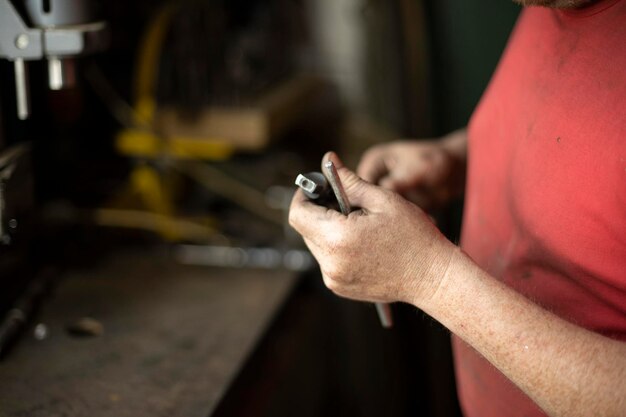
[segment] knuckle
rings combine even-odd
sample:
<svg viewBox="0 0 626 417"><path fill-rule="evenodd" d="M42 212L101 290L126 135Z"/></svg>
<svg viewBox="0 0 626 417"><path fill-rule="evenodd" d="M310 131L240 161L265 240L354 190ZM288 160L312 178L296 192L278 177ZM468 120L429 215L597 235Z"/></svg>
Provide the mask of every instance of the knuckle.
<svg viewBox="0 0 626 417"><path fill-rule="evenodd" d="M342 177L344 187L346 190L350 190L355 191L359 189L361 184L361 181L359 177L348 172L345 172L343 176Z"/></svg>
<svg viewBox="0 0 626 417"><path fill-rule="evenodd" d="M327 240L330 252L336 254L341 254L346 248L350 247L350 240L346 233L338 230L335 230L327 235Z"/></svg>
<svg viewBox="0 0 626 417"><path fill-rule="evenodd" d="M362 164L366 169L374 165L376 161L384 155L386 151L384 145L378 145L374 146L370 148L363 154L362 160Z"/></svg>
<svg viewBox="0 0 626 417"><path fill-rule="evenodd" d="M296 212L296 211L293 207L289 210L288 217L288 223L292 228L297 229L298 224L298 220Z"/></svg>
<svg viewBox="0 0 626 417"><path fill-rule="evenodd" d="M326 287L333 292L338 294L342 292L344 287L344 283L342 279L342 275L340 269L335 266L331 266L330 268L324 268L322 271L323 280Z"/></svg>
<svg viewBox="0 0 626 417"><path fill-rule="evenodd" d="M374 157L384 152L384 150L386 146L385 144L378 144L370 148L365 152L365 156Z"/></svg>
<svg viewBox="0 0 626 417"><path fill-rule="evenodd" d="M332 281L333 285L338 285L342 278L344 272L342 266L337 262L331 262L325 266L323 270L323 274L331 281Z"/></svg>
<svg viewBox="0 0 626 417"><path fill-rule="evenodd" d="M324 275L323 278L324 283L327 288L336 294L339 290L339 284L333 279L326 275Z"/></svg>
<svg viewBox="0 0 626 417"><path fill-rule="evenodd" d="M387 204L394 206L404 201L404 198L399 194L391 189L387 188L383 188L382 190L381 188L381 197L384 203Z"/></svg>

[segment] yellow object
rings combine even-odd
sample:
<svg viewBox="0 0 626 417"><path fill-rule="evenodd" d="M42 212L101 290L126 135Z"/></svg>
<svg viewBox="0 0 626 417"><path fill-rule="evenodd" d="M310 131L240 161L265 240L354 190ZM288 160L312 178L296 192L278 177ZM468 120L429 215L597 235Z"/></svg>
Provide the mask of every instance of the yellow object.
<svg viewBox="0 0 626 417"><path fill-rule="evenodd" d="M171 2L162 7L150 24L141 43L139 51L135 81L134 121L138 128L125 129L118 133L116 140L116 147L120 153L134 158L153 159L161 157L191 159L224 160L232 155L233 147L222 141L211 141L188 138L159 136L154 131L154 120L157 108L157 103L154 95L158 80L158 70L162 47L171 18L177 7L177 2ZM157 231L164 239L171 240L191 239L208 236L216 231L212 228L181 219L176 217L173 194L174 187L170 177L146 163L140 163L132 169L129 179L129 186L133 194L138 195L147 210L142 217L140 211L103 209L100 220L108 224L128 227L132 225L137 228Z"/></svg>
<svg viewBox="0 0 626 417"><path fill-rule="evenodd" d="M225 237L220 237L219 233L210 222L195 219L191 220L162 215L141 210L117 209L100 208L94 211L93 215L96 223L100 225L120 228L124 228L144 230L159 233L163 236L163 230L174 230L176 233L171 239L184 237L187 240L204 241L215 240L216 238L225 241Z"/></svg>
<svg viewBox="0 0 626 417"><path fill-rule="evenodd" d="M130 178L130 182L132 189L138 192L145 205L155 213L161 215L161 220L158 224L160 233L168 240L178 240L180 236L176 228L172 226L172 222L166 220L174 214L174 210L170 193L168 188L164 186L163 180L157 171L152 167L145 164L141 164L133 169Z"/></svg>
<svg viewBox="0 0 626 417"><path fill-rule="evenodd" d="M117 137L116 146L119 152L132 157L151 158L155 158L161 156L166 156L183 159L224 160L232 156L234 149L231 145L224 141L177 137L160 138L151 132L137 129L127 129L120 132Z"/></svg>
<svg viewBox="0 0 626 417"><path fill-rule="evenodd" d="M178 2L172 0L158 11L146 30L139 49L134 88L133 118L134 126L120 131L116 138L116 148L122 154L139 161L132 170L128 181L130 196L139 196L146 218L130 203L118 203L117 207L101 210L99 220L103 224L119 227L133 227L146 230L154 230L167 240L206 240L208 235L216 233L214 228L199 221L179 218L175 210L176 181L183 174L211 190L256 212L272 222L281 224L283 219L268 211L259 210L258 205L265 196L249 189L242 189L239 183L208 167L199 161L218 161L230 158L236 150L256 151L267 145L272 137L278 137L306 106L309 97L319 90L319 80L309 77L293 80L276 89L250 108L205 108L192 122L181 116L176 109L160 109L155 96L163 44L172 18L178 7Z"/></svg>
<svg viewBox="0 0 626 417"><path fill-rule="evenodd" d="M137 67L137 71L135 77L135 110L138 123L147 122L151 124L153 120L156 108L156 102L154 94L158 80L158 71L163 42L172 17L177 7L176 2L170 2L163 6L150 25L143 38L139 52Z"/></svg>

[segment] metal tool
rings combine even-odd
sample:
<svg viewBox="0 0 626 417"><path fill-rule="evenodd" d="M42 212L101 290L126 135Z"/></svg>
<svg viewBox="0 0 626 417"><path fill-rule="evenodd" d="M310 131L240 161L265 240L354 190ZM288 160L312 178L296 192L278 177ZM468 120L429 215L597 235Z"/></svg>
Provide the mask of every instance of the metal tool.
<svg viewBox="0 0 626 417"><path fill-rule="evenodd" d="M28 119L30 112L27 61L44 59L48 60L49 89L58 90L73 86L76 76L73 58L103 49L108 42L108 31L106 23L97 19L96 15L97 5L95 0L23 0L18 8L9 0L0 0L0 58L8 59L14 63L18 119Z"/></svg>
<svg viewBox="0 0 626 417"><path fill-rule="evenodd" d="M295 182L303 191L306 196L311 200L316 200L321 205L327 205L334 197L326 177L320 172L311 172L304 174L299 174Z"/></svg>
<svg viewBox="0 0 626 417"><path fill-rule="evenodd" d="M5 265L10 265L2 249L3 245L9 246L18 235L26 236L33 225L28 221L31 217L31 213L34 207L33 174L31 162L31 149L29 144L15 145L0 152L0 257ZM3 279L3 267L0 263L0 283Z"/></svg>
<svg viewBox="0 0 626 417"><path fill-rule="evenodd" d="M295 271L307 271L315 264L312 255L307 251L291 249L285 249L270 247L246 247L203 245L177 245L174 250L174 258L180 263L186 265L212 266L234 268L285 269Z"/></svg>
<svg viewBox="0 0 626 417"><path fill-rule="evenodd" d="M312 172L305 174L299 174L295 182L309 199L314 200L321 205L329 206L333 203L331 197L333 197L338 204L339 211L344 215L348 215L352 209L344 189L339 178L336 168L332 162L329 161L324 164L323 173L317 172ZM393 326L392 313L389 305L384 303L375 303L378 315L381 323L384 328L389 328Z"/></svg>
<svg viewBox="0 0 626 417"><path fill-rule="evenodd" d="M335 167L332 161L327 161L323 167L324 171L323 173L327 179L336 197L341 213L345 215L349 214L351 210L350 204ZM393 325L392 313L389 305L384 303L375 303L376 308L381 324L384 328L391 328Z"/></svg>
<svg viewBox="0 0 626 417"><path fill-rule="evenodd" d="M6 313L4 317L0 317L0 360L3 359L15 342L21 331L37 311L37 307L53 285L53 282L56 277L56 273L50 269L42 272L32 280L23 293Z"/></svg>
<svg viewBox="0 0 626 417"><path fill-rule="evenodd" d="M325 178L322 173L318 172L312 172L305 174L299 174L296 179L295 184L298 185L309 199L315 199L319 198L322 194L328 191L328 184Z"/></svg>

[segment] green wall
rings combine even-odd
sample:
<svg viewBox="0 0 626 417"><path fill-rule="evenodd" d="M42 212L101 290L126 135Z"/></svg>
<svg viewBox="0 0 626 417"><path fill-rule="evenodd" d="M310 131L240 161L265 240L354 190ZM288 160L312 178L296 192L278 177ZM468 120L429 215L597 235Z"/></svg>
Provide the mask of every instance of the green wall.
<svg viewBox="0 0 626 417"><path fill-rule="evenodd" d="M434 134L442 134L465 125L493 73L521 7L508 0L424 0L428 26L431 61L431 96Z"/></svg>

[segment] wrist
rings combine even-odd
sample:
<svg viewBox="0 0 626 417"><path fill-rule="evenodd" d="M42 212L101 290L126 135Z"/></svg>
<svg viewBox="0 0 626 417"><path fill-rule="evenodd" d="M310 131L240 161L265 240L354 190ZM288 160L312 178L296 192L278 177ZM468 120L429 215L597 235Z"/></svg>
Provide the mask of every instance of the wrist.
<svg viewBox="0 0 626 417"><path fill-rule="evenodd" d="M451 243L446 251L445 255L441 257L438 263L432 265L430 269L430 281L431 285L428 292L418 298L413 299L411 303L433 317L437 317L442 309L452 308L450 304L452 298L451 293L459 284L459 279L463 279L465 273L473 264L470 258L459 247Z"/></svg>
<svg viewBox="0 0 626 417"><path fill-rule="evenodd" d="M443 235L439 235L438 241L430 243L431 249L437 247L437 249L428 251L431 255L426 258L416 258L415 261L416 266L412 268L413 274L408 280L409 284L406 289L406 296L403 300L423 310L429 305L436 301L443 285L448 278L448 271L453 267L453 263L457 261L457 252L461 252L458 247L449 241Z"/></svg>

